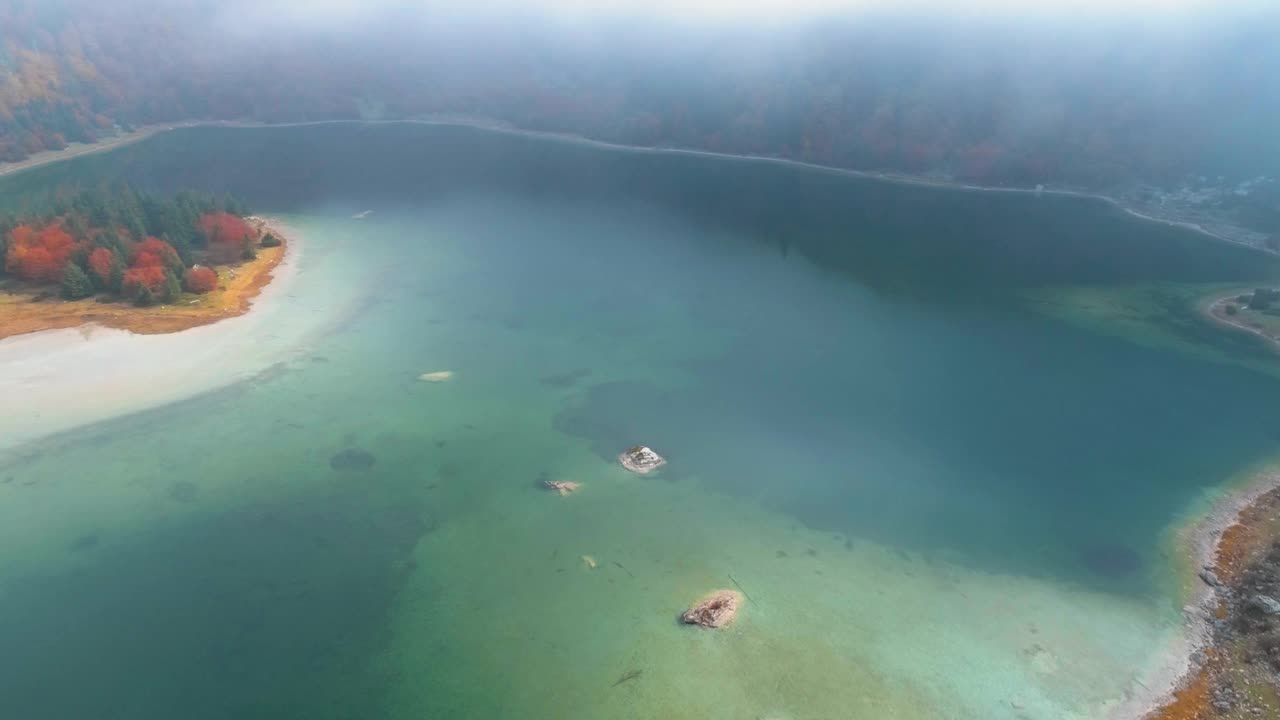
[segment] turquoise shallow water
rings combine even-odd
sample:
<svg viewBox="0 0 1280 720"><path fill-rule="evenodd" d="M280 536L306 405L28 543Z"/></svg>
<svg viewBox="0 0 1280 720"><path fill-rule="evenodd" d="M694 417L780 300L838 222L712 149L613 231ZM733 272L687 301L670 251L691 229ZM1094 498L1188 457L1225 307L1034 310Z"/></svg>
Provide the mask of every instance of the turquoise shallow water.
<svg viewBox="0 0 1280 720"><path fill-rule="evenodd" d="M0 467L0 709L7 718L1095 718L1136 688L1180 623L1178 586L1164 534L1208 490L1276 453L1277 434L1266 420L1280 393L1273 377L1235 363L1129 341L1041 314L1024 296L1039 287L1259 282L1275 272L1268 260L1127 217L1098 202L911 189L762 164L620 152L450 128L340 127L175 132L121 151L26 173L0 187L10 203L48 183L118 176L160 190L194 183L244 194L262 210L285 213L307 242L298 278L275 313L282 324L307 316L337 287L358 298L348 316L253 382L32 445ZM679 627L675 615L703 592L737 583L751 596L739 622L720 634ZM1149 318L1187 348L1259 363L1264 351L1180 317ZM641 479L617 468L612 456L635 441L652 445L672 461L659 475ZM349 447L373 454L372 468L336 471L330 458ZM564 499L538 488L541 478L576 479L584 489ZM421 383L420 373L453 370L449 383Z"/></svg>

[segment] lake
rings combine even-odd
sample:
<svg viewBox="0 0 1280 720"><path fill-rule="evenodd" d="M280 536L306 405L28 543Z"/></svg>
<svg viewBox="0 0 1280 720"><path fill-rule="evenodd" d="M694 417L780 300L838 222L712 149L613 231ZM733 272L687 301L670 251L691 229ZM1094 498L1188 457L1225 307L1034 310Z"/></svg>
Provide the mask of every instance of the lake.
<svg viewBox="0 0 1280 720"><path fill-rule="evenodd" d="M47 187L124 180L146 189L230 191L295 227L304 246L286 295L260 312L281 359L220 390L17 446L0 460L0 715L27 718L542 718L997 719L1102 717L1159 667L1181 627L1186 575L1170 536L1227 487L1278 454L1280 392L1268 348L1200 321L1189 299L1204 289L1275 281L1274 259L1131 216L1097 199L913 187L768 162L644 152L450 126L333 124L290 128L176 130L119 150L35 169L0 181L0 205L36 204ZM719 632L679 625L679 612L716 588L743 589L749 598L736 623ZM1079 296L1146 299L1142 315L1125 327L1060 299ZM637 442L654 447L670 464L645 478L623 471L614 457ZM583 484L566 498L540 487L549 478ZM339 454L354 448L374 459L348 468ZM420 374L448 370L449 382L422 382Z"/></svg>

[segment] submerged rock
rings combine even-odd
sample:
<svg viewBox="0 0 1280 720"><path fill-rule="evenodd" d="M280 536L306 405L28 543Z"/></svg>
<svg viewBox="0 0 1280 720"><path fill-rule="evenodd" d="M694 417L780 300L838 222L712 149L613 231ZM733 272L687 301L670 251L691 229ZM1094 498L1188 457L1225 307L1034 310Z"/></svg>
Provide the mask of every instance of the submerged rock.
<svg viewBox="0 0 1280 720"><path fill-rule="evenodd" d="M589 570L593 570L597 568L598 564L594 557L590 555L582 555L581 560L584 566Z"/></svg>
<svg viewBox="0 0 1280 720"><path fill-rule="evenodd" d="M333 470L342 471L362 471L370 469L376 462L375 456L370 452L356 448L347 448L332 456L329 464Z"/></svg>
<svg viewBox="0 0 1280 720"><path fill-rule="evenodd" d="M544 480L543 484L545 488L557 491L562 496L567 495L581 488L580 484L572 481L560 481Z"/></svg>
<svg viewBox="0 0 1280 720"><path fill-rule="evenodd" d="M732 590L723 589L716 591L705 597L681 615L681 621L686 624L694 624L707 628L721 628L733 621L742 603L742 594Z"/></svg>
<svg viewBox="0 0 1280 720"><path fill-rule="evenodd" d="M666 460L651 449L645 446L637 445L621 453L618 458L619 462L628 470L641 475L647 474L666 464Z"/></svg>
<svg viewBox="0 0 1280 720"><path fill-rule="evenodd" d="M419 376L419 380L427 382L438 383L449 381L453 376L453 371L436 371L425 373Z"/></svg>

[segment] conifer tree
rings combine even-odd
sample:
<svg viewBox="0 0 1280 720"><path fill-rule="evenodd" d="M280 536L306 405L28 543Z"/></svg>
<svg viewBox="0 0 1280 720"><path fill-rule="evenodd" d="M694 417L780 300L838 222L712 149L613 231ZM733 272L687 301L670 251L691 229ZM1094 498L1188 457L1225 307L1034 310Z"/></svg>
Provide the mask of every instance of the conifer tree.
<svg viewBox="0 0 1280 720"><path fill-rule="evenodd" d="M181 284L176 274L171 270L167 270L165 274L166 280L163 302L168 303L172 303L176 302L181 298L182 290Z"/></svg>
<svg viewBox="0 0 1280 720"><path fill-rule="evenodd" d="M65 267L61 286L61 293L64 298L71 300L77 300L92 296L94 292L92 281L76 262L68 262Z"/></svg>

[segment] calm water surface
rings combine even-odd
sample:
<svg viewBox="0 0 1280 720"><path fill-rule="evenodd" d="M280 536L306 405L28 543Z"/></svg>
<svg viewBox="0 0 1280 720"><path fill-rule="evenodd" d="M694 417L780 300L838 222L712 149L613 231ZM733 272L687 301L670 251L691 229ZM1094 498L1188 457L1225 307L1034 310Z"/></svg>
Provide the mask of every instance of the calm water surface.
<svg viewBox="0 0 1280 720"><path fill-rule="evenodd" d="M0 202L14 205L50 184L120 178L161 192L188 185L243 194L261 211L287 214L307 242L298 279L273 314L281 324L301 319L338 286L359 299L333 330L250 383L36 444L0 463L0 712L5 718L84 718L1094 718L1136 689L1178 627L1180 595L1166 534L1208 491L1277 453L1280 440L1269 412L1280 400L1263 348L1210 330L1177 307L1146 320L1176 342L1162 349L1049 317L1025 299L1040 288L1257 283L1276 274L1271 261L1084 200L909 188L760 163L623 152L453 128L331 126L267 130L191 130L17 176L0 184ZM701 593L738 583L752 598L738 623L720 634L679 627L675 615ZM640 441L671 459L660 474L640 479L615 467L614 455ZM563 499L538 488L542 478L578 480L581 492ZM372 466L350 469L332 458L347 448L372 454ZM453 370L450 383L421 383L419 374Z"/></svg>

